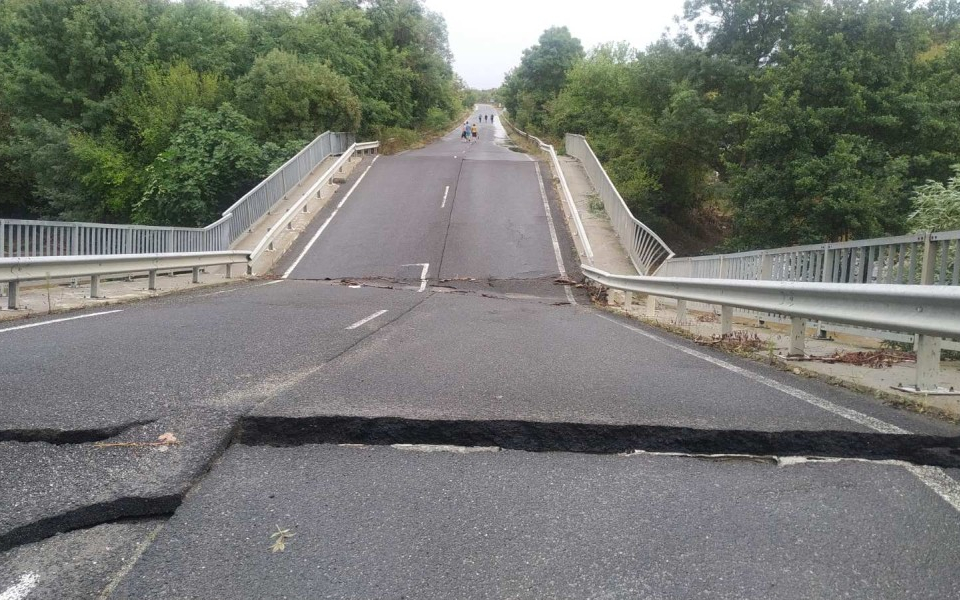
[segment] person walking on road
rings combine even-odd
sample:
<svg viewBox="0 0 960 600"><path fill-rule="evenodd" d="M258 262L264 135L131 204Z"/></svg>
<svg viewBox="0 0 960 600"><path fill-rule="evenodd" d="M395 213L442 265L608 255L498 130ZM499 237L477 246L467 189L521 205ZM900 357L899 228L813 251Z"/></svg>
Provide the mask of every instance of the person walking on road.
<svg viewBox="0 0 960 600"><path fill-rule="evenodd" d="M462 141L467 142L471 141L468 139L469 129L468 122L465 121L464 125L463 125L461 137Z"/></svg>
<svg viewBox="0 0 960 600"><path fill-rule="evenodd" d="M471 134L473 143L474 142L476 142L478 137L478 127L476 123L474 123L471 128Z"/></svg>

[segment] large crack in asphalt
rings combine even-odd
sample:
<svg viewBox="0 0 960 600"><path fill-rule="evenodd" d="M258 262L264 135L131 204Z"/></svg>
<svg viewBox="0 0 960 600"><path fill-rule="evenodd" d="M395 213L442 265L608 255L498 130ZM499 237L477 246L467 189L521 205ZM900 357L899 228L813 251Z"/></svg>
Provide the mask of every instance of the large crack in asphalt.
<svg viewBox="0 0 960 600"><path fill-rule="evenodd" d="M241 419L237 442L247 445L293 446L307 444L360 444L379 445L412 444L476 447L495 447L533 452L571 452L605 454L618 454L632 451L791 456L816 456L873 460L896 460L921 465L951 468L960 467L960 437L871 433L847 431L814 431L806 430L772 431L699 429L673 426L606 424L509 420L426 420L390 417L330 416L301 417L248 416Z"/></svg>
<svg viewBox="0 0 960 600"><path fill-rule="evenodd" d="M0 442L47 443L56 445L79 444L104 441L122 434L132 429L155 422L155 419L147 419L106 426L89 428L66 429L44 428L22 428L0 429Z"/></svg>
<svg viewBox="0 0 960 600"><path fill-rule="evenodd" d="M564 452L619 455L651 453L703 458L758 460L778 466L783 457L841 459L883 462L893 461L931 467L960 468L960 437L832 431L791 430L787 431L718 430L670 426L500 420L413 419L394 417L325 416L299 417L247 416L239 417L236 427L227 427L219 441L178 485L146 495L123 495L58 512L0 532L0 552L66 532L130 518L170 516L231 445L294 447L307 444L380 445L418 447L450 447L478 451L492 448L533 452Z"/></svg>
<svg viewBox="0 0 960 600"><path fill-rule="evenodd" d="M149 497L129 496L92 504L32 522L0 534L0 553L25 544L38 542L58 534L132 518L155 517L171 517L183 501L184 493L173 493L168 495Z"/></svg>

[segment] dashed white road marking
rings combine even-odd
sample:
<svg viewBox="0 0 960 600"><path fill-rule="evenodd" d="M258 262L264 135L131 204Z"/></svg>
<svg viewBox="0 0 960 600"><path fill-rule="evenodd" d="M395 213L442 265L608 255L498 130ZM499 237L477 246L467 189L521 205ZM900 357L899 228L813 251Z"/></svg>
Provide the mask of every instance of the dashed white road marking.
<svg viewBox="0 0 960 600"><path fill-rule="evenodd" d="M422 266L421 275L421 284L418 293L425 291L428 282L427 275L429 267L429 263L414 263L401 266Z"/></svg>
<svg viewBox="0 0 960 600"><path fill-rule="evenodd" d="M35 573L31 572L23 575L17 583L0 593L0 600L21 600L27 597L27 596L36 585L38 577Z"/></svg>
<svg viewBox="0 0 960 600"><path fill-rule="evenodd" d="M208 297L226 294L248 289L257 288L280 283L284 280L274 280L264 283L262 283L245 287L241 287L204 294L199 295L198 297Z"/></svg>
<svg viewBox="0 0 960 600"><path fill-rule="evenodd" d="M445 187L441 208L444 208L446 203L449 191L449 185Z"/></svg>
<svg viewBox="0 0 960 600"><path fill-rule="evenodd" d="M59 323L93 317L123 312L122 308L114 310L106 311L70 317L50 320L42 322L23 325L0 329L0 333L9 332ZM0 600L4 600L2 596L0 596Z"/></svg>
<svg viewBox="0 0 960 600"><path fill-rule="evenodd" d="M380 156L378 154L357 180L337 206L333 212L323 224L291 266L282 275L281 279L287 279L316 242L320 236L336 215L369 171Z"/></svg>
<svg viewBox="0 0 960 600"><path fill-rule="evenodd" d="M223 290L215 292L202 294L197 297L208 297L226 294L231 293L239 291L240 287L235 289Z"/></svg>
<svg viewBox="0 0 960 600"><path fill-rule="evenodd" d="M684 346L598 313L599 318L609 321L666 346L713 364L839 416L874 431L889 434L911 435L912 432L881 420L835 404L827 400L716 358L702 352ZM908 465L905 468L960 513L960 483L948 475L940 467Z"/></svg>
<svg viewBox="0 0 960 600"><path fill-rule="evenodd" d="M543 182L539 162L535 166L540 191L551 238L560 275L566 280L567 274L563 262L562 256L556 231L550 210ZM577 304L569 285L564 285L565 294L569 303L574 305Z"/></svg>
<svg viewBox="0 0 960 600"><path fill-rule="evenodd" d="M345 328L347 330L352 330L362 326L367 323L388 312L388 310L380 310L365 318L360 320Z"/></svg>

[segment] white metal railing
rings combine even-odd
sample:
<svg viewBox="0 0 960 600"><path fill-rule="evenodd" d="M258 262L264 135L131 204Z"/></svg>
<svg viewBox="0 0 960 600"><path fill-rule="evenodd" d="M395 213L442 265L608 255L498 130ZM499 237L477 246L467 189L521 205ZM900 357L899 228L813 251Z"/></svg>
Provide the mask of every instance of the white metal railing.
<svg viewBox="0 0 960 600"><path fill-rule="evenodd" d="M782 248L696 257L672 258L664 262L656 275L670 277L700 277L725 279L921 285L960 285L960 231L930 233L924 232L902 236Z"/></svg>
<svg viewBox="0 0 960 600"><path fill-rule="evenodd" d="M224 212L224 216L233 215L230 224L230 243L236 240L248 230L293 188L316 168L329 155L343 153L354 141L354 135L350 133L336 133L327 131L319 136L267 178L246 194Z"/></svg>
<svg viewBox="0 0 960 600"><path fill-rule="evenodd" d="M587 277L603 285L628 292L717 305L721 306L721 332L731 331L733 308L788 316L791 322L790 354L803 354L804 320L819 320L867 328L918 335L915 391L937 391L941 343L942 337L960 337L960 287L925 285L803 282L799 281L753 281L692 277L640 277L610 274L588 266L581 266Z"/></svg>
<svg viewBox="0 0 960 600"><path fill-rule="evenodd" d="M328 156L341 153L355 141L352 133L324 132L225 211L218 221L203 228L169 227L7 219L0 219L0 257L25 257L198 252L225 250L284 197L293 188Z"/></svg>
<svg viewBox="0 0 960 600"><path fill-rule="evenodd" d="M594 153L584 136L567 133L565 137L566 153L580 160L602 201L607 215L630 259L639 273L643 275L652 275L663 262L674 256L673 252L665 242L646 225L634 217Z"/></svg>
<svg viewBox="0 0 960 600"><path fill-rule="evenodd" d="M560 182L562 192L575 227L577 235L580 239L584 257L588 264L593 264L593 250L584 228L582 221L563 173L555 150L553 146L544 142L538 138L521 130L506 119L501 114L499 119L524 138L537 144L539 148L547 153L551 159L551 164Z"/></svg>
<svg viewBox="0 0 960 600"><path fill-rule="evenodd" d="M29 281L90 277L91 297L98 297L99 277L105 275L145 272L149 275L149 289L156 289L156 274L158 270L193 269L194 282L198 282L200 268L227 265L226 277L231 277L230 265L245 264L249 261L249 253L238 251L214 251L205 252L94 255L90 256L71 256L0 258L0 283L8 284L8 305L11 310L17 309L19 283Z"/></svg>
<svg viewBox="0 0 960 600"><path fill-rule="evenodd" d="M251 270L253 267L253 263L268 250L273 250L275 241L282 231L292 229L293 219L302 212L307 212L310 201L315 199L319 190L355 153L360 152L374 151L380 147L380 141L355 143L345 150L342 154L315 183L311 188L304 192L301 196L267 232L251 252L250 261Z"/></svg>

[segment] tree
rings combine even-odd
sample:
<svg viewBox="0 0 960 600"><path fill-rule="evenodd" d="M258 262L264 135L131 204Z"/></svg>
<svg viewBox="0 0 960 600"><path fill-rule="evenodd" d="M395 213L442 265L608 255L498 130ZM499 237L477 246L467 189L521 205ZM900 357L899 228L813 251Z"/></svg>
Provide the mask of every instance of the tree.
<svg viewBox="0 0 960 600"><path fill-rule="evenodd" d="M238 106L257 124L260 137L277 136L282 140L297 139L311 139L323 130L353 131L358 127L360 119L360 102L350 88L348 80L320 62L302 61L295 55L273 49L269 54L256 60L250 71L237 81L236 89Z"/></svg>
<svg viewBox="0 0 960 600"><path fill-rule="evenodd" d="M694 23L696 33L706 38L705 52L713 56L722 56L752 67L776 63L778 55L789 42L791 28L794 22L793 16L822 3L817 0L686 0L684 4L684 19Z"/></svg>
<svg viewBox="0 0 960 600"><path fill-rule="evenodd" d="M914 189L913 210L910 216L910 226L913 231L935 231L960 230L960 164L953 165L953 176L947 180L946 184L930 180Z"/></svg>
<svg viewBox="0 0 960 600"><path fill-rule="evenodd" d="M158 65L146 66L139 80L128 80L122 92L118 113L132 125L139 142L139 152L146 162L151 162L169 144L170 138L177 129L186 110L192 107L214 110L228 96L229 86L224 76L214 73L199 73L182 60L165 68Z"/></svg>
<svg viewBox="0 0 960 600"><path fill-rule="evenodd" d="M266 165L259 146L252 134L253 123L228 104L224 104L215 112L199 108L188 108L182 122L172 139L170 147L160 154L146 170L146 183L143 198L135 205L134 216L136 222L150 224L159 223L188 226L202 226L214 221L222 211L265 176Z"/></svg>
<svg viewBox="0 0 960 600"><path fill-rule="evenodd" d="M556 97L566 82L567 74L580 59L584 58L584 51L579 39L573 38L566 27L553 27L548 29L540 36L538 44L524 50L520 65L508 77L505 105L520 126L532 125L538 129L543 126L544 106Z"/></svg>
<svg viewBox="0 0 960 600"><path fill-rule="evenodd" d="M169 64L185 61L195 70L202 73L209 72L224 74L232 78L240 75L248 70L254 58L250 48L250 33L247 21L216 0L184 0L180 2L166 3L154 25L154 30L148 48L150 59Z"/></svg>

